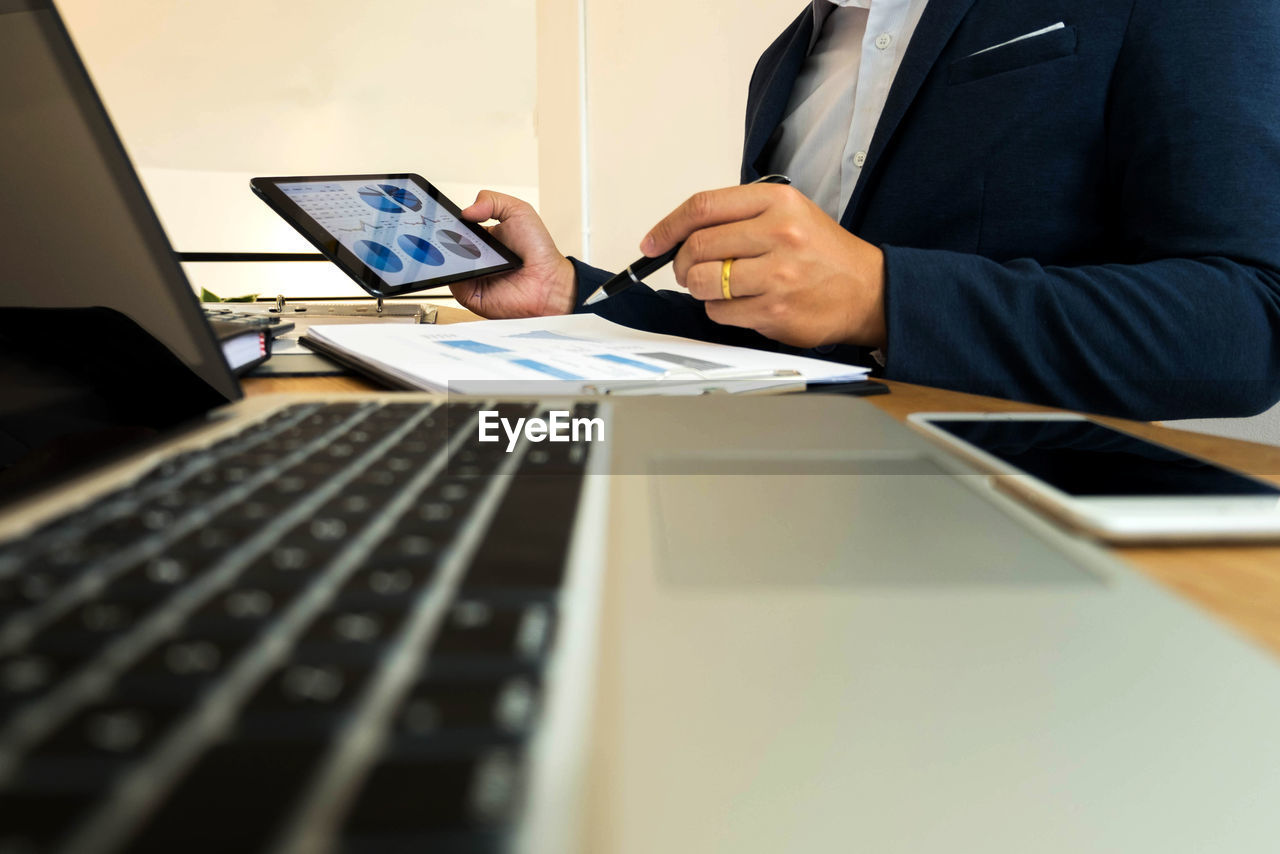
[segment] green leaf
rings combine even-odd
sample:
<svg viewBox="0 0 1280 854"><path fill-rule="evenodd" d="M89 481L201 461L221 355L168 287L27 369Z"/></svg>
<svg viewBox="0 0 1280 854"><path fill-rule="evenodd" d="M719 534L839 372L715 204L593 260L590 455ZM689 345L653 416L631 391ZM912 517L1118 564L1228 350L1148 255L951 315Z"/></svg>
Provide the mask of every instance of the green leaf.
<svg viewBox="0 0 1280 854"><path fill-rule="evenodd" d="M202 286L199 300L203 303L252 303L258 301L260 294L253 294L228 298L222 298Z"/></svg>

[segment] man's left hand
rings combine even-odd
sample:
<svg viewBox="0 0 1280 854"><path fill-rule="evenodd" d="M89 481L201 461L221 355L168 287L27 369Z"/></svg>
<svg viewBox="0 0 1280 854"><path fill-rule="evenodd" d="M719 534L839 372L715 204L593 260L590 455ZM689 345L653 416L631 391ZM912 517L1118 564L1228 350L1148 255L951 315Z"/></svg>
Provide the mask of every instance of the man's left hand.
<svg viewBox="0 0 1280 854"><path fill-rule="evenodd" d="M804 349L833 343L883 347L887 344L884 310L884 254L876 247L849 233L795 188L784 185L750 184L696 194L656 225L641 244L641 251L651 258L686 240L674 263L675 280L704 304L709 318L717 323L754 329L769 338ZM723 299L721 277L723 260L734 259L730 273L731 300Z"/></svg>

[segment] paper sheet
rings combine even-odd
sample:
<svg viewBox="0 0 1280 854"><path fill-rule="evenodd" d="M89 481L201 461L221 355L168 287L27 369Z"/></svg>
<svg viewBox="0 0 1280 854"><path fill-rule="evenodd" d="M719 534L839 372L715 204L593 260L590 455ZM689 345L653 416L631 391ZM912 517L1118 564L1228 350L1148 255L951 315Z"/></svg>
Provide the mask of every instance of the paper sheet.
<svg viewBox="0 0 1280 854"><path fill-rule="evenodd" d="M808 383L852 382L866 378L869 369L834 362L716 344L629 329L590 314L441 325L356 324L312 326L307 335L418 388L467 394L588 393L595 391L690 394L717 387L729 392L759 391L796 385L798 379Z"/></svg>

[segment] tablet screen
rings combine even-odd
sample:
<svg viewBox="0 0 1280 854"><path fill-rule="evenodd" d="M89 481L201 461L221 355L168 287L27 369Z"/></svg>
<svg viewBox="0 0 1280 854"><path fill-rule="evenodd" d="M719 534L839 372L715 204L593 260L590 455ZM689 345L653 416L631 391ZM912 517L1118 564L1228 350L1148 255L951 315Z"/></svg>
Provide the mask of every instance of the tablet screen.
<svg viewBox="0 0 1280 854"><path fill-rule="evenodd" d="M1082 420L981 420L930 418L928 422L1018 469L1058 489L1075 497L1196 496L1280 495L1275 487L1090 421Z"/></svg>
<svg viewBox="0 0 1280 854"><path fill-rule="evenodd" d="M272 206L366 288L381 294L394 295L513 268L519 260L476 226L459 219L457 208L430 185L413 175L386 175L293 179L255 179L255 189L261 189L258 182L267 182L292 205L281 205L278 197ZM306 217L298 217L290 207L294 206Z"/></svg>

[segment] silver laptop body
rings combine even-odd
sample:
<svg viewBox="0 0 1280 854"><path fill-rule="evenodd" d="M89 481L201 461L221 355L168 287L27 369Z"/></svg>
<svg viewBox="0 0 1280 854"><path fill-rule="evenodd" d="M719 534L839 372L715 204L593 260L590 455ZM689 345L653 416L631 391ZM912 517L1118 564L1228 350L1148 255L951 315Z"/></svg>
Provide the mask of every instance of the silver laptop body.
<svg viewBox="0 0 1280 854"><path fill-rule="evenodd" d="M805 397L766 400L654 401L615 414L608 506L603 582L579 568L600 610L585 610L597 651L591 654L591 731L572 803L580 809L570 845L559 840L527 849L602 852L954 851L973 852L1270 852L1280 839L1280 741L1274 733L1280 705L1280 677L1273 657L1089 542L1078 540L1008 498L913 433L864 402Z"/></svg>

